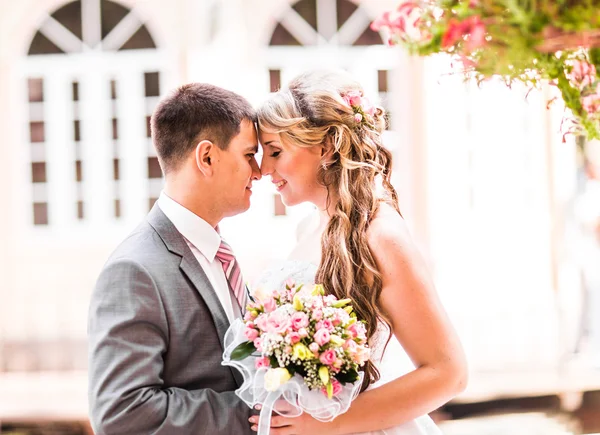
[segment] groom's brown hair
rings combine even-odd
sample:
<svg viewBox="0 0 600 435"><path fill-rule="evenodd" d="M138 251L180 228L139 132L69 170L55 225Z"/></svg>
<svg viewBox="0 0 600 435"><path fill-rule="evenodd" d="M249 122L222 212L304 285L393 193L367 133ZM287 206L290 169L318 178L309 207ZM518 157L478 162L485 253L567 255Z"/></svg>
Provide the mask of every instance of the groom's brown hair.
<svg viewBox="0 0 600 435"><path fill-rule="evenodd" d="M213 85L202 83L191 83L179 87L163 99L156 108L151 119L151 127L152 137L162 169L165 174L178 168L179 164L192 152L200 141L209 140L225 151L233 137L240 133L240 123L245 120L256 122L256 113L248 101L241 96L233 92Z"/></svg>

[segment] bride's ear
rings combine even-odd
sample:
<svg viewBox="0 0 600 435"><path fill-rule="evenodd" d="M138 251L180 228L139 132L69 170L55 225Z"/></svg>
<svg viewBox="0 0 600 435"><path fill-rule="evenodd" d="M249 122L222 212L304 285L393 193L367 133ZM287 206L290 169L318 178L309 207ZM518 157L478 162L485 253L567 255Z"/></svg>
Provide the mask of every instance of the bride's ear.
<svg viewBox="0 0 600 435"><path fill-rule="evenodd" d="M212 142L207 140L202 140L204 141L199 142L195 150L195 155L196 165L202 174L206 176L211 176L214 170L215 146Z"/></svg>
<svg viewBox="0 0 600 435"><path fill-rule="evenodd" d="M334 153L335 153L332 139L329 135L321 146L321 164L326 166L330 166L334 161Z"/></svg>

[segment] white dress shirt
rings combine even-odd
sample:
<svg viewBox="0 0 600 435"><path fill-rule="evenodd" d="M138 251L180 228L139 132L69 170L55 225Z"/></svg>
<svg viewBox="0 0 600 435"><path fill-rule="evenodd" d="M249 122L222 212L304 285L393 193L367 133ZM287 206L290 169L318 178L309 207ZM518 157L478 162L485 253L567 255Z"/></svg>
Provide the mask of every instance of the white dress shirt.
<svg viewBox="0 0 600 435"><path fill-rule="evenodd" d="M213 227L201 218L169 197L162 191L158 201L158 206L181 234L208 278L216 293L218 298L222 305L230 323L237 317L234 313L229 286L220 261L215 257L221 243L221 237Z"/></svg>

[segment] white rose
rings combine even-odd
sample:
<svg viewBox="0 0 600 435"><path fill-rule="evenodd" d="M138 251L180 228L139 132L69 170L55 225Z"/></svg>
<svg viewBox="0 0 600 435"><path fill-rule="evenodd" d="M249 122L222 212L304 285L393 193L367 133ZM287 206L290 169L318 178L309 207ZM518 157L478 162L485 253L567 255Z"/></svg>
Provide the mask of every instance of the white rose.
<svg viewBox="0 0 600 435"><path fill-rule="evenodd" d="M290 379L291 379L291 375L286 368L271 368L266 372L264 381L265 383L264 385L266 390L271 392L276 390Z"/></svg>

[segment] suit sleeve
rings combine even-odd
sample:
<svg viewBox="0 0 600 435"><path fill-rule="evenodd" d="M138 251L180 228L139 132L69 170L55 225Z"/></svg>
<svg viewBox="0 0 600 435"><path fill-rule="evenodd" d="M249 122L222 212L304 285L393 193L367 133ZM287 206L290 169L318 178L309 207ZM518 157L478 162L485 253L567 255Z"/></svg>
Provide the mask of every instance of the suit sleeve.
<svg viewBox="0 0 600 435"><path fill-rule="evenodd" d="M170 434L251 434L248 418L251 414L251 409L232 392L216 392L210 389L185 390L180 388L166 387L162 378L163 368L162 354L167 350L168 338L168 324L159 293L150 275L140 264L127 260L119 260L106 266L99 278L91 299L88 324L89 354L89 407L92 426L97 435L108 434Z"/></svg>

